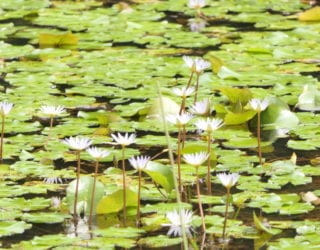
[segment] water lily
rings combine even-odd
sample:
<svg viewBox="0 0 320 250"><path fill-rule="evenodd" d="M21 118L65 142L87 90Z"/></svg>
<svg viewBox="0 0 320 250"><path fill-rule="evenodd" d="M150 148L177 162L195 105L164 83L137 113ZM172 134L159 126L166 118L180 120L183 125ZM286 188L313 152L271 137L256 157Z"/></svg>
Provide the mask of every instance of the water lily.
<svg viewBox="0 0 320 250"><path fill-rule="evenodd" d="M172 91L175 95L185 98L192 95L194 93L195 89L194 87L183 87L181 88L173 88Z"/></svg>
<svg viewBox="0 0 320 250"><path fill-rule="evenodd" d="M211 104L209 99L204 99L204 100L196 102L195 104L190 107L190 111L191 113L196 115L205 116L209 114L210 114L211 110L210 111L210 106Z"/></svg>
<svg viewBox="0 0 320 250"><path fill-rule="evenodd" d="M176 210L168 212L167 212L166 216L167 218L170 222L170 224L163 224L163 226L170 226L169 230L167 234L167 235L180 236L182 235L183 226L187 235L191 235L192 227L191 223L193 219L193 215L192 211L183 209L182 208L180 213Z"/></svg>
<svg viewBox="0 0 320 250"><path fill-rule="evenodd" d="M263 100L255 98L249 101L249 106L254 110L258 112L264 111L269 105L269 102L267 98L264 98Z"/></svg>
<svg viewBox="0 0 320 250"><path fill-rule="evenodd" d="M200 183L199 185L200 180L198 170L200 166L201 165L208 159L209 155L205 152L201 152L197 153L189 154L184 154L183 157L185 162L196 167L196 187L197 191L198 205L202 222L202 229L205 234L206 229L204 215L201 199L200 188Z"/></svg>
<svg viewBox="0 0 320 250"><path fill-rule="evenodd" d="M193 117L190 113L184 113L180 114L175 114L177 115L170 114L166 116L167 121L168 121L173 124L179 128L187 124Z"/></svg>
<svg viewBox="0 0 320 250"><path fill-rule="evenodd" d="M42 113L51 117L58 116L65 112L65 108L64 107L59 105L57 106L48 105L44 105L40 107L40 110Z"/></svg>
<svg viewBox="0 0 320 250"><path fill-rule="evenodd" d="M2 163L3 157L3 141L4 137L5 123L5 118L10 112L13 106L13 104L6 101L2 101L1 103L0 101L0 115L2 119L1 133L0 144L0 163Z"/></svg>
<svg viewBox="0 0 320 250"><path fill-rule="evenodd" d="M194 32L199 32L203 29L204 29L206 25L206 21L200 18L196 18L194 19L190 19L188 20L188 24L190 28L191 31Z"/></svg>
<svg viewBox="0 0 320 250"><path fill-rule="evenodd" d="M258 149L259 163L261 167L262 165L262 158L261 139L261 112L265 110L268 107L269 103L268 99L266 98L263 99L263 100L255 98L249 101L249 106L254 110L257 112L257 139Z"/></svg>
<svg viewBox="0 0 320 250"><path fill-rule="evenodd" d="M100 160L108 156L109 154L110 156L110 152L109 150L105 150L97 147L91 147L86 150L91 156L92 157L97 160L99 161Z"/></svg>
<svg viewBox="0 0 320 250"><path fill-rule="evenodd" d="M79 184L80 176L80 172L81 168L80 163L80 152L85 149L89 147L92 143L92 142L89 138L85 137L75 136L77 137L70 137L63 140L62 142L69 146L72 149L76 151L77 164L76 181L75 194L74 205L73 214L76 220L77 215L78 197Z"/></svg>
<svg viewBox="0 0 320 250"><path fill-rule="evenodd" d="M221 174L217 174L217 176L223 185L224 186L227 188L230 188L234 186L237 182L240 176L240 175L236 173L229 174L223 173L219 173Z"/></svg>
<svg viewBox="0 0 320 250"><path fill-rule="evenodd" d="M197 153L184 154L183 157L183 158L185 162L196 167L198 167L204 163L208 158L208 154L205 152L199 152Z"/></svg>
<svg viewBox="0 0 320 250"><path fill-rule="evenodd" d="M205 60L201 58L197 58L193 59L192 58L187 56L183 56L183 59L186 65L190 68L192 72L198 73L198 74L203 72L203 71L211 66L211 64L210 62Z"/></svg>
<svg viewBox="0 0 320 250"><path fill-rule="evenodd" d="M0 116L5 117L3 116L7 116L10 112L13 106L13 104L6 101L2 101L1 103L0 101Z"/></svg>
<svg viewBox="0 0 320 250"><path fill-rule="evenodd" d="M43 182L46 184L63 184L63 182L62 178L54 176L50 177L48 177L44 178Z"/></svg>
<svg viewBox="0 0 320 250"><path fill-rule="evenodd" d="M118 132L116 136L116 134L111 134L112 137L116 143L116 144L124 146L127 146L131 144L135 143L136 135L134 133L129 135L130 134L126 133L123 135L119 133Z"/></svg>
<svg viewBox="0 0 320 250"><path fill-rule="evenodd" d="M62 142L69 146L71 149L79 151L83 150L89 147L92 143L92 141L87 137L75 136L77 137L70 137L63 140Z"/></svg>
<svg viewBox="0 0 320 250"><path fill-rule="evenodd" d="M205 0L189 0L188 7L190 8L199 9L205 6L206 5Z"/></svg>
<svg viewBox="0 0 320 250"><path fill-rule="evenodd" d="M223 120L218 118L209 118L203 119L204 118L197 120L195 124L198 129L201 130L208 132L211 132L216 130L223 126L224 124Z"/></svg>
<svg viewBox="0 0 320 250"><path fill-rule="evenodd" d="M125 162L125 147L131 144L135 143L136 135L134 134L129 135L128 133L125 133L125 135L121 135L120 133L117 133L117 135L113 134L111 134L112 138L115 140L116 144L117 144L121 145L122 149L122 172L123 192L123 223L125 227L126 225L126 201L126 181Z"/></svg>
<svg viewBox="0 0 320 250"><path fill-rule="evenodd" d="M227 173L219 173L221 174L217 174L218 179L220 180L223 185L224 186L225 186L227 190L226 203L225 213L222 237L225 242L225 236L227 221L228 214L229 200L231 194L230 193L231 188L236 184L240 176L239 174L235 173L225 174Z"/></svg>
<svg viewBox="0 0 320 250"><path fill-rule="evenodd" d="M138 176L139 174L138 183L138 197L137 216L136 223L138 227L140 224L140 206L141 188L141 182L142 176L141 171L146 168L150 160L150 157L146 156L136 156L138 157L133 157L129 159L130 164L136 169L138 170Z"/></svg>
<svg viewBox="0 0 320 250"><path fill-rule="evenodd" d="M96 147L91 147L86 150L96 161L94 175L94 179L92 191L91 195L91 199L89 217L88 221L90 225L92 221L93 209L94 200L96 185L96 181L98 173L99 163L100 160L106 157L110 154L110 151L106 150Z"/></svg>

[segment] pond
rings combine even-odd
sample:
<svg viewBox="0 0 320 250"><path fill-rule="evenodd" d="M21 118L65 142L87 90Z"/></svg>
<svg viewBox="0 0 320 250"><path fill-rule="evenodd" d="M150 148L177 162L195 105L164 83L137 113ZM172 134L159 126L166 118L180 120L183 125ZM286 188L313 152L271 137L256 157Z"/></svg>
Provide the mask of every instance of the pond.
<svg viewBox="0 0 320 250"><path fill-rule="evenodd" d="M320 61L320 8L317 1L280 0L252 1L153 0L95 1L12 0L0 2L0 110L1 120L0 169L0 233L2 249L256 249L320 249L320 224L319 220L320 188L320 115L319 69Z"/></svg>

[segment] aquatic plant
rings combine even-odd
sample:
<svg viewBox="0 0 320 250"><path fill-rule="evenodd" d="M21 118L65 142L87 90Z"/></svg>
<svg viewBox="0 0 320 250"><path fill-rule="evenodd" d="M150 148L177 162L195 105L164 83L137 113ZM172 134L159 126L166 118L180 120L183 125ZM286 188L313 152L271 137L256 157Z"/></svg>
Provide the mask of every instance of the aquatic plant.
<svg viewBox="0 0 320 250"><path fill-rule="evenodd" d="M130 158L129 161L133 168L134 167L137 171L138 169L138 197L137 204L138 202L137 210L137 214L136 225L139 226L140 224L140 214L141 198L141 184L142 174L142 170L146 168L149 161L150 161L150 157L146 156L137 156L136 158L134 157Z"/></svg>
<svg viewBox="0 0 320 250"><path fill-rule="evenodd" d="M186 124L194 117L191 114L187 113L181 113L183 114L173 115L167 115L167 120L178 128L178 141L177 156L178 176L178 188L180 196L182 192L182 186L181 167L181 154L182 148L184 144L185 138L185 128Z"/></svg>
<svg viewBox="0 0 320 250"><path fill-rule="evenodd" d="M92 219L94 203L95 196L96 182L98 171L99 165L99 161L104 158L110 155L110 151L95 147L91 147L86 150L86 151L94 158L96 162L95 161L94 179L92 191L91 195L91 199L89 216L88 223L90 224L92 223Z"/></svg>
<svg viewBox="0 0 320 250"><path fill-rule="evenodd" d="M2 101L4 102L0 102L0 115L2 120L0 121L2 122L1 129L0 147L0 163L2 163L3 157L3 143L4 137L5 123L5 119L6 117L10 112L13 106L13 104L6 101Z"/></svg>
<svg viewBox="0 0 320 250"><path fill-rule="evenodd" d="M125 147L131 144L135 143L136 135L134 134L130 134L126 133L123 135L119 133L116 134L111 134L111 135L115 142L115 144L121 145L122 151L122 174L123 194L123 223L125 227L126 225L126 178L125 159Z"/></svg>
<svg viewBox="0 0 320 250"><path fill-rule="evenodd" d="M85 137L75 136L77 137L70 137L63 140L61 141L70 147L71 149L75 150L77 162L76 180L75 193L74 203L73 210L73 214L76 221L77 213L78 191L79 189L80 172L81 168L80 163L80 152L84 150L89 147L92 143L92 142L89 138Z"/></svg>
<svg viewBox="0 0 320 250"><path fill-rule="evenodd" d="M169 230L167 234L169 235L178 236L182 236L182 227L185 230L188 237L191 236L192 228L193 213L189 210L182 209L177 211L178 210L171 211L166 213L166 215L167 219L171 222L168 224L162 224L162 226L170 226Z"/></svg>
<svg viewBox="0 0 320 250"><path fill-rule="evenodd" d="M211 194L212 190L211 189L211 150L212 136L212 132L218 129L224 125L223 120L222 120L218 118L214 118L210 119L210 118L205 119L201 118L203 119L198 120L195 124L198 129L206 132L207 134L207 142L208 140L207 149L208 156L209 158L207 168L207 182L208 194Z"/></svg>
<svg viewBox="0 0 320 250"><path fill-rule="evenodd" d="M182 99L179 114L181 114L186 111L185 110L186 98L194 93L195 89L196 88L192 87L188 86L190 87L174 88L173 88L172 92L176 95L181 97Z"/></svg>
<svg viewBox="0 0 320 250"><path fill-rule="evenodd" d="M47 139L45 143L45 148L51 137L52 130L53 126L53 122L55 117L60 115L64 113L65 112L65 108L64 107L59 105L57 106L48 105L44 105L40 107L40 112L44 114L45 115L49 116L50 120L49 130Z"/></svg>
<svg viewBox="0 0 320 250"><path fill-rule="evenodd" d="M204 214L201 199L200 188L200 184L199 171L198 171L200 166L208 159L209 155L205 152L197 152L199 153L184 154L183 157L184 161L189 164L195 167L196 169L196 187L197 193L198 205L202 222L202 229L205 234L206 229L205 222Z"/></svg>
<svg viewBox="0 0 320 250"><path fill-rule="evenodd" d="M225 213L223 227L222 238L225 243L226 239L225 237L226 235L226 227L227 223L228 211L230 200L230 191L232 187L236 184L240 176L239 174L235 173L225 174L227 173L219 173L221 174L217 174L217 176L220 181L227 191L226 200Z"/></svg>
<svg viewBox="0 0 320 250"><path fill-rule="evenodd" d="M255 98L249 101L249 105L253 110L257 112L257 135L258 149L259 163L261 167L262 165L262 158L261 141L261 112L265 110L268 107L269 103L268 99L263 99L263 100Z"/></svg>

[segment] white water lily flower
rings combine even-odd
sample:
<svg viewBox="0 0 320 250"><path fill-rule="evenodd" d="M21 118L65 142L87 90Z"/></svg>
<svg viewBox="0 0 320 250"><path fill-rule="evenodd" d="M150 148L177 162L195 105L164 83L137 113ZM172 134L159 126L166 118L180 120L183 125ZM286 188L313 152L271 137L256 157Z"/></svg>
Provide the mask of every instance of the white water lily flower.
<svg viewBox="0 0 320 250"><path fill-rule="evenodd" d="M133 157L129 159L130 164L136 169L139 170L145 169L147 166L150 160L150 157L146 156L139 156L141 157L137 156L139 157Z"/></svg>
<svg viewBox="0 0 320 250"><path fill-rule="evenodd" d="M0 102L0 115L4 117L5 116L9 114L13 106L13 104L6 101L2 101L4 102Z"/></svg>
<svg viewBox="0 0 320 250"><path fill-rule="evenodd" d="M52 117L61 115L64 111L65 113L65 109L64 107L59 105L60 106L52 106L48 105L44 105L40 107L40 111L44 114L47 115L52 116Z"/></svg>
<svg viewBox="0 0 320 250"><path fill-rule="evenodd" d="M264 111L268 106L269 104L269 102L267 98L264 98L263 100L255 98L253 100L252 98L249 102L250 107L254 110L258 112Z"/></svg>
<svg viewBox="0 0 320 250"><path fill-rule="evenodd" d="M200 58L193 59L187 56L183 56L183 59L187 66L194 72L198 74L199 74L203 71L211 66L211 63Z"/></svg>
<svg viewBox="0 0 320 250"><path fill-rule="evenodd" d="M162 226L170 226L169 230L167 234L167 235L180 236L182 235L182 226L183 224L187 235L191 235L192 227L191 223L193 219L193 215L192 211L183 209L182 208L180 214L179 212L175 210L170 212L167 212L166 216L170 222L170 224L162 224Z"/></svg>
<svg viewBox="0 0 320 250"><path fill-rule="evenodd" d="M110 151L106 150L96 147L91 147L86 150L94 159L99 160L106 157L110 154Z"/></svg>
<svg viewBox="0 0 320 250"><path fill-rule="evenodd" d="M172 90L175 95L185 98L193 94L195 90L195 88L193 87L188 87L190 88L184 87L180 88L173 88Z"/></svg>
<svg viewBox="0 0 320 250"><path fill-rule="evenodd" d="M46 184L63 184L63 182L62 178L54 176L55 177L48 177L44 178L43 182Z"/></svg>
<svg viewBox="0 0 320 250"><path fill-rule="evenodd" d="M120 133L117 133L117 135L113 134L111 134L112 138L115 140L116 144L118 144L123 146L127 146L134 143L135 141L136 135L134 134L129 135L128 133L125 133L125 135L121 135Z"/></svg>
<svg viewBox="0 0 320 250"><path fill-rule="evenodd" d="M210 100L208 99L204 99L204 100L196 102L193 106L190 107L190 112L197 115L205 115L210 113Z"/></svg>
<svg viewBox="0 0 320 250"><path fill-rule="evenodd" d="M230 188L236 184L240 176L239 174L235 173L225 174L227 173L219 173L221 174L217 174L217 176L223 185L224 186L227 188Z"/></svg>
<svg viewBox="0 0 320 250"><path fill-rule="evenodd" d="M167 121L168 121L178 127L180 127L185 125L194 117L191 114L187 113L182 113L180 116L179 114L175 115L171 114L166 116Z"/></svg>
<svg viewBox="0 0 320 250"><path fill-rule="evenodd" d="M190 19L188 20L188 24L189 26L191 31L194 32L199 32L204 28L205 28L206 25L206 21L200 18L196 18L198 19Z"/></svg>
<svg viewBox="0 0 320 250"><path fill-rule="evenodd" d="M66 139L62 140L62 142L69 146L71 149L78 150L83 150L89 147L92 143L92 142L89 138L85 137L75 136L77 137L70 137Z"/></svg>
<svg viewBox="0 0 320 250"><path fill-rule="evenodd" d="M188 7L190 8L199 9L205 6L206 5L205 0L189 0Z"/></svg>
<svg viewBox="0 0 320 250"><path fill-rule="evenodd" d="M224 123L222 119L217 118L213 118L213 119L208 118L206 119L202 119L198 120L195 124L198 129L201 130L208 132L211 132L220 128L220 127L224 125Z"/></svg>
<svg viewBox="0 0 320 250"><path fill-rule="evenodd" d="M204 152L197 152L199 153L184 154L183 157L184 161L189 164L195 166L199 166L205 162L208 159L209 155L208 153Z"/></svg>

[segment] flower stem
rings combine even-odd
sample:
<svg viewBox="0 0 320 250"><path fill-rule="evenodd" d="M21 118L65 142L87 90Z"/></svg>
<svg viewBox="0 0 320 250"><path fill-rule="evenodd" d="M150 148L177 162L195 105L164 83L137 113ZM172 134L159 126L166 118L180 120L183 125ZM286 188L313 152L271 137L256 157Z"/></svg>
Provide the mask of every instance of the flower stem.
<svg viewBox="0 0 320 250"><path fill-rule="evenodd" d="M195 92L194 101L194 105L197 101L197 98L199 85L199 81L200 73L197 73L196 81Z"/></svg>
<svg viewBox="0 0 320 250"><path fill-rule="evenodd" d="M182 100L179 112L179 115L181 115L185 110L186 97L182 97Z"/></svg>
<svg viewBox="0 0 320 250"><path fill-rule="evenodd" d="M96 185L97 174L98 172L99 162L97 159L95 166L94 178L92 190L91 197L90 211L89 218L89 224L90 226L92 222L93 208L94 204L94 200Z"/></svg>
<svg viewBox="0 0 320 250"><path fill-rule="evenodd" d="M226 204L225 213L225 215L223 227L223 231L222 236L223 240L225 240L225 236L227 221L228 214L229 202L230 192L230 188L227 188Z"/></svg>
<svg viewBox="0 0 320 250"><path fill-rule="evenodd" d="M136 224L138 228L140 225L140 204L141 200L140 202L141 196L141 177L142 179L141 173L141 169L138 169L138 177L139 175L138 179L139 177L138 182L138 199L137 214Z"/></svg>
<svg viewBox="0 0 320 250"><path fill-rule="evenodd" d="M259 163L261 167L262 165L262 159L261 142L261 113L259 110L257 114L258 115L257 128L257 135L258 149Z"/></svg>
<svg viewBox="0 0 320 250"><path fill-rule="evenodd" d="M49 140L50 142L52 132L53 124L53 116L50 116L50 125L48 134L45 144L45 149L47 147Z"/></svg>
<svg viewBox="0 0 320 250"><path fill-rule="evenodd" d="M189 88L191 84L192 79L194 74L194 72L192 71L189 78L187 85L188 86L185 88Z"/></svg>
<svg viewBox="0 0 320 250"><path fill-rule="evenodd" d="M212 191L211 184L211 133L210 131L206 132L208 133L208 139L207 137L208 143L208 159L207 176L207 181L208 195L211 195Z"/></svg>
<svg viewBox="0 0 320 250"><path fill-rule="evenodd" d="M125 147L123 144L122 149L122 171L123 187L123 224L125 228L126 226L126 180L125 163Z"/></svg>
<svg viewBox="0 0 320 250"><path fill-rule="evenodd" d="M80 175L80 152L78 149L76 152L77 161L77 165L76 182L75 192L74 205L74 209L73 213L75 218L77 217L77 210L78 194L79 185Z"/></svg>
<svg viewBox="0 0 320 250"><path fill-rule="evenodd" d="M4 131L5 120L4 116L2 116L2 120L1 131L0 148L0 163L2 163L3 157L3 147Z"/></svg>
<svg viewBox="0 0 320 250"><path fill-rule="evenodd" d="M200 181L199 179L198 170L199 166L196 166L196 184L197 192L198 202L199 210L202 221L202 225L203 233L207 232L206 231L206 227L205 225L204 214L201 200L200 187L200 183L199 185Z"/></svg>

